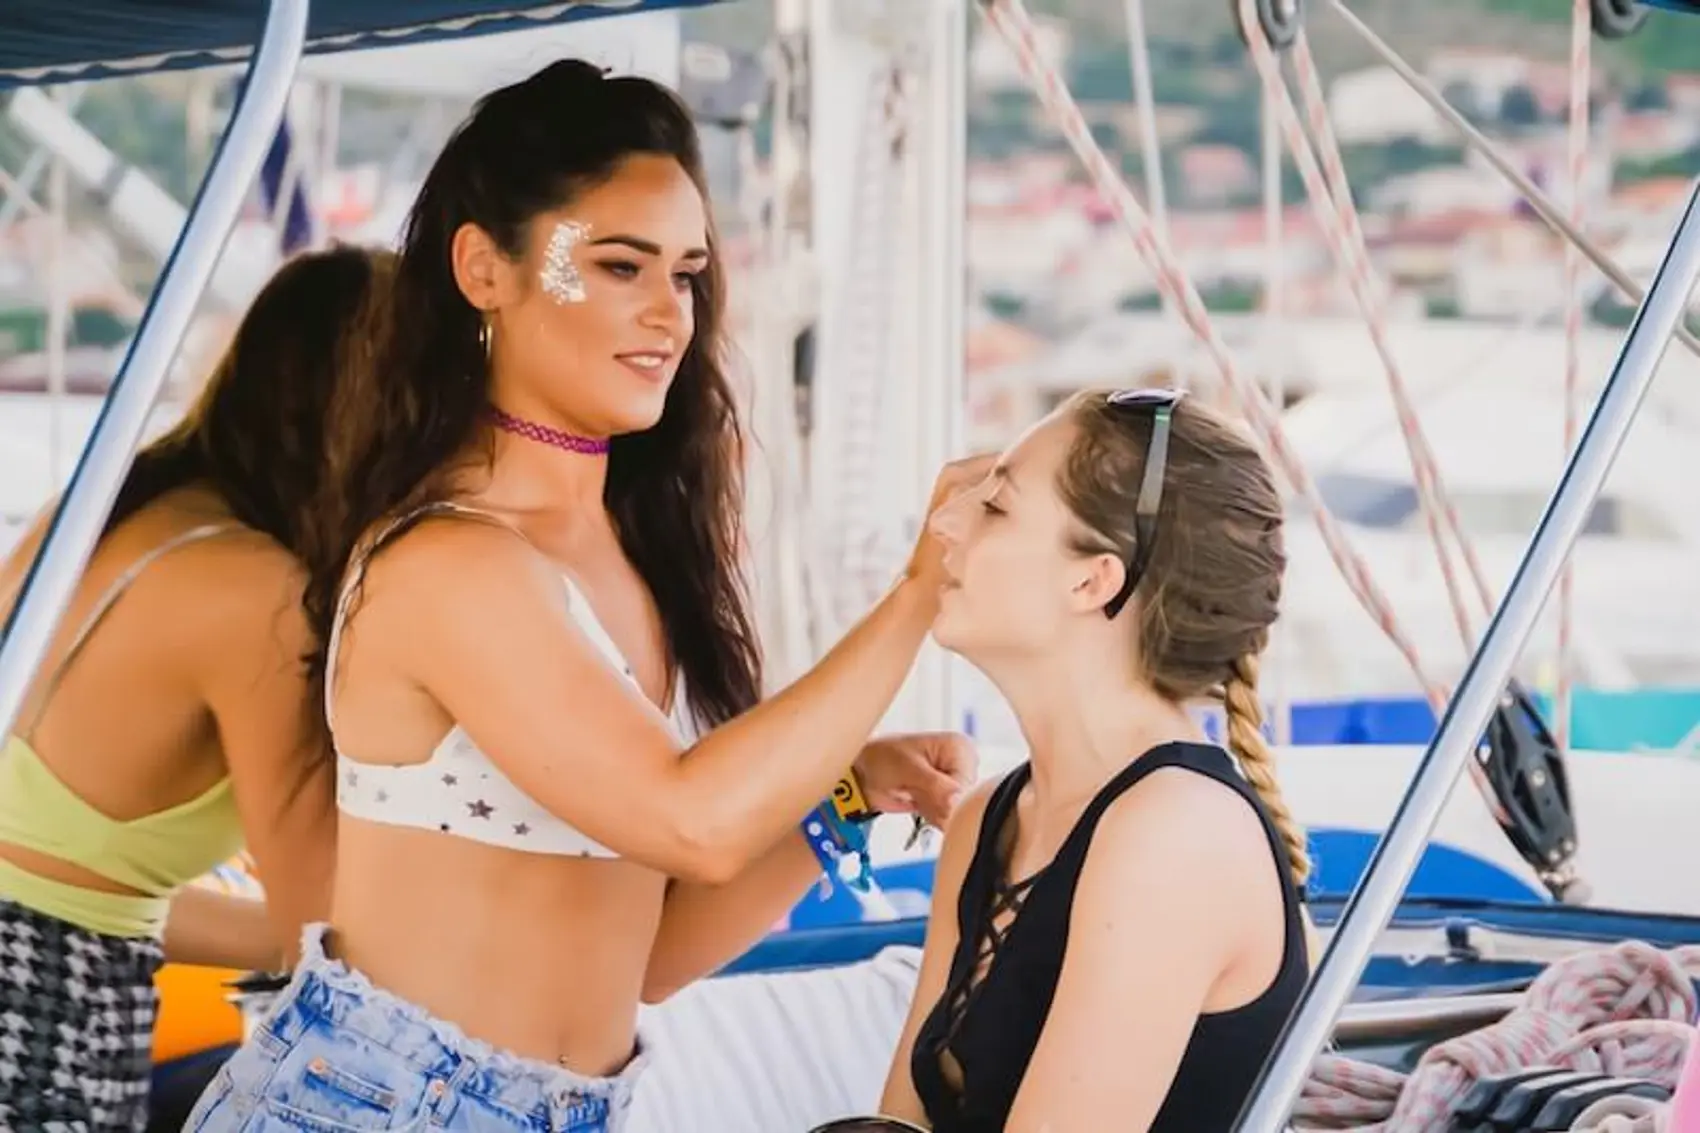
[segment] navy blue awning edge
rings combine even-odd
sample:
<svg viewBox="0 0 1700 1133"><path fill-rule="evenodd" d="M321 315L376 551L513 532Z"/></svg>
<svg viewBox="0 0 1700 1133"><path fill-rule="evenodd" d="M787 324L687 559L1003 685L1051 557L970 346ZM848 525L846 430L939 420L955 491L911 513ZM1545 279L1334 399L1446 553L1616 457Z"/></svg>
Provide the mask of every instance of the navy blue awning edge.
<svg viewBox="0 0 1700 1133"><path fill-rule="evenodd" d="M6 0L0 7L0 90L31 85L50 85L244 63L250 58L266 15L264 0L60 0ZM310 18L307 52L317 54L479 36L576 21L714 4L725 0L557 0L551 3L526 3L522 0L317 0Z"/></svg>

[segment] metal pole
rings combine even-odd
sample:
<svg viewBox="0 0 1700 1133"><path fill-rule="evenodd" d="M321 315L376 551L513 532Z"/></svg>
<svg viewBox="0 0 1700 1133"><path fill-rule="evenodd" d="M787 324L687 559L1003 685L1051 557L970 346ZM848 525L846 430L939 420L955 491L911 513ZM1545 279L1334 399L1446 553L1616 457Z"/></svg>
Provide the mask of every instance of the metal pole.
<svg viewBox="0 0 1700 1133"><path fill-rule="evenodd" d="M1151 72L1149 48L1144 19L1144 0L1126 0L1125 7L1129 32L1130 78L1137 117L1140 125L1142 161L1149 208L1155 228L1165 242L1169 241L1170 233L1165 184L1161 158L1161 141L1156 123L1154 90ZM1170 305L1164 300L1165 310Z"/></svg>
<svg viewBox="0 0 1700 1133"><path fill-rule="evenodd" d="M1356 986L1377 938L1389 921L1461 771L1472 757L1521 652L1607 477L1700 276L1700 187L1698 183L1601 394L1512 582L1454 696L1401 804L1344 911L1320 966L1305 991L1235 1128L1242 1133L1266 1133L1283 1127L1338 1016Z"/></svg>
<svg viewBox="0 0 1700 1133"><path fill-rule="evenodd" d="M193 209L190 213L83 452L54 513L43 544L23 582L16 603L0 635L0 735L9 732L33 675L44 656L113 504L172 361L268 149L272 134L285 108L293 76L304 49L309 0L272 0L241 99Z"/></svg>
<svg viewBox="0 0 1700 1133"><path fill-rule="evenodd" d="M47 288L48 296L46 328L46 392L49 404L48 427L49 484L58 485L63 472L65 399L67 395L67 356L70 338L72 298L70 292L71 281L67 254L70 234L68 212L68 176L64 161L55 155L48 162L49 262ZM70 101L62 90L56 93L69 112Z"/></svg>
<svg viewBox="0 0 1700 1133"><path fill-rule="evenodd" d="M1276 111L1267 95L1261 99L1263 194L1265 231L1264 322L1262 330L1265 342L1273 344L1279 341L1285 300L1283 246L1284 202L1282 172L1283 139ZM1278 748L1292 744L1293 678L1297 657L1292 626L1277 621L1272 644L1274 687L1274 739ZM1279 413L1286 405L1286 361L1282 352L1270 350L1264 356L1273 360L1273 369L1266 372L1270 385L1271 399Z"/></svg>
<svg viewBox="0 0 1700 1133"><path fill-rule="evenodd" d="M964 442L967 284L966 236L967 210L967 156L968 10L962 0L943 0L930 7L925 41L928 45L921 155L920 222L925 242L921 291L924 314L921 326L922 368L916 383L920 440L919 502L924 506L931 479L945 461L961 456ZM916 664L916 680L923 728L963 729L965 725L955 658L929 643Z"/></svg>

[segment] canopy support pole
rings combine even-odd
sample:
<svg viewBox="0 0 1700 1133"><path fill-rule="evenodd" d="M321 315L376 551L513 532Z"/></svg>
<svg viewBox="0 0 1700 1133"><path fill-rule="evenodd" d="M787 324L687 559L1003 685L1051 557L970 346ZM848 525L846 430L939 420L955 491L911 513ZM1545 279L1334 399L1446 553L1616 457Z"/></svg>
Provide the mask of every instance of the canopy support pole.
<svg viewBox="0 0 1700 1133"><path fill-rule="evenodd" d="M1674 333L1678 330L1700 272L1700 188L1697 184L1592 413L1513 579L1453 697L1399 807L1342 914L1341 922L1234 1129L1241 1133L1283 1129L1315 1062L1358 981L1380 934L1389 923L1462 770L1474 756L1519 656L1608 476Z"/></svg>
<svg viewBox="0 0 1700 1133"><path fill-rule="evenodd" d="M934 477L945 462L964 455L967 294L966 224L967 208L967 154L968 10L963 0L941 0L927 7L925 105L921 115L920 227L925 244L921 288L921 370L916 375L918 503L917 524L926 522L924 510ZM929 641L918 659L915 673L919 724L928 729L961 730L966 726L955 669L961 662Z"/></svg>

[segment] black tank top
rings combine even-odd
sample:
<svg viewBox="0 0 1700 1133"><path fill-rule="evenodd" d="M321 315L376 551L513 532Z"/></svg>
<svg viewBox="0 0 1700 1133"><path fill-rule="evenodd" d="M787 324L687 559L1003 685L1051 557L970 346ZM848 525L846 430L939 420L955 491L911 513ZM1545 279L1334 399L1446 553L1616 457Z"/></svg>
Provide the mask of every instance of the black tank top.
<svg viewBox="0 0 1700 1133"><path fill-rule="evenodd" d="M1015 803L1032 770L1026 763L1007 776L990 798L974 855L964 879L958 907L959 940L943 994L918 1031L910 1063L913 1082L935 1133L1002 1133L1046 1021L1061 972L1074 893L1093 834L1107 807L1146 776L1162 768L1181 767L1226 785L1246 799L1260 817L1280 872L1285 912L1285 951L1270 988L1254 1001L1229 1011L1200 1017L1150 1133L1227 1133L1309 977L1300 895L1287 868L1284 845L1266 809L1223 749L1208 745L1178 742L1158 746L1125 768L1092 799L1050 864L1012 886L1004 877ZM960 1070L963 1091L958 1095L944 1076L940 1059L947 1050ZM1106 1036L1103 1041L1126 1044L1129 1036ZM1000 929L995 923L1006 911L1015 913Z"/></svg>

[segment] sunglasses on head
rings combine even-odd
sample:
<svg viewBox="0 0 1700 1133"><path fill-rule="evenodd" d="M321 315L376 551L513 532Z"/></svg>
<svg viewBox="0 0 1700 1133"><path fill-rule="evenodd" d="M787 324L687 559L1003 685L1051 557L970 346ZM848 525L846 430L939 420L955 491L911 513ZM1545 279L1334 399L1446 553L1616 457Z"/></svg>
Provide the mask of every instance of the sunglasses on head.
<svg viewBox="0 0 1700 1133"><path fill-rule="evenodd" d="M1103 609L1107 619L1116 617L1134 593L1150 562L1161 501L1174 408L1185 395L1185 391L1159 388L1116 391L1108 396L1106 403L1111 409L1130 413L1153 410L1152 432L1147 449L1142 481L1135 508L1136 545L1121 588Z"/></svg>

